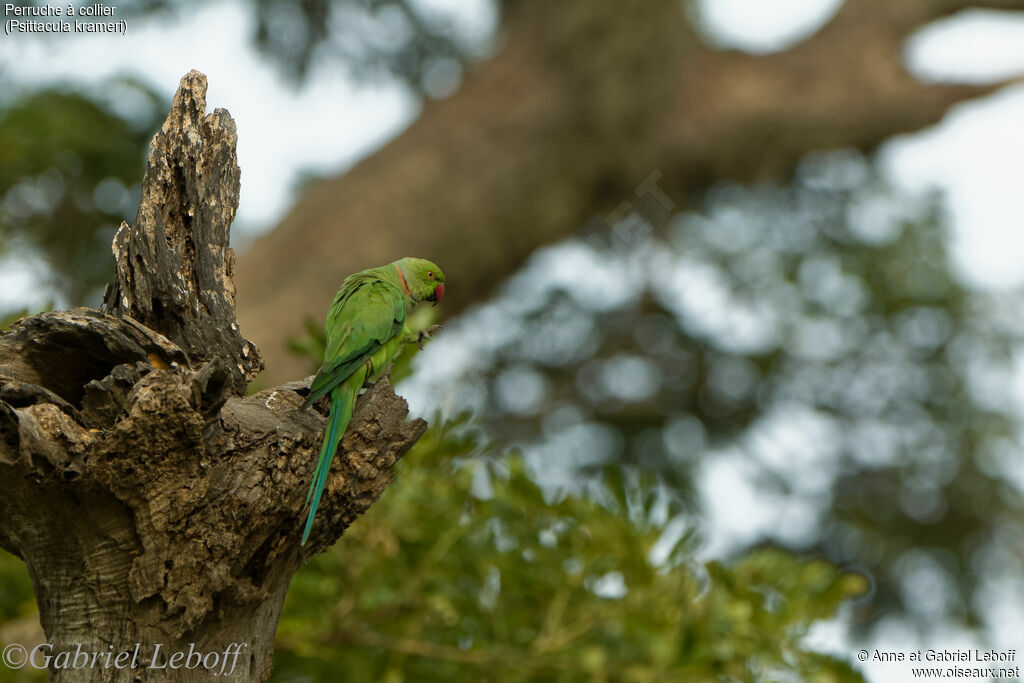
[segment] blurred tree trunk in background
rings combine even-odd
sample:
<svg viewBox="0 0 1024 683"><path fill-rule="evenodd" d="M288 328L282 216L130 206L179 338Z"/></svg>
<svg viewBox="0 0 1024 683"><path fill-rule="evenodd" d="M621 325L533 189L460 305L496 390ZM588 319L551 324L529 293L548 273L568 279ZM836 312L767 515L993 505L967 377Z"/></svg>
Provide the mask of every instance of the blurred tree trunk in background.
<svg viewBox="0 0 1024 683"><path fill-rule="evenodd" d="M656 180L665 195L649 193L666 208L719 180L784 180L804 153L820 148L853 147L868 151L888 137L932 124L953 104L1001 87L927 84L915 80L903 67L903 42L912 32L933 20L965 8L1024 9L1023 0L849 0L820 32L787 50L766 56L714 49L703 42L678 2L590 0L504 2L498 53L474 72L451 98L427 104L418 120L395 140L345 174L313 185L276 229L254 243L238 264L239 321L267 357L269 384L300 375L303 361L285 354L285 342L310 314L319 321L345 274L404 255L427 256L442 265L451 283L446 312L456 312L487 293L539 246L569 235L635 197L642 182Z"/></svg>

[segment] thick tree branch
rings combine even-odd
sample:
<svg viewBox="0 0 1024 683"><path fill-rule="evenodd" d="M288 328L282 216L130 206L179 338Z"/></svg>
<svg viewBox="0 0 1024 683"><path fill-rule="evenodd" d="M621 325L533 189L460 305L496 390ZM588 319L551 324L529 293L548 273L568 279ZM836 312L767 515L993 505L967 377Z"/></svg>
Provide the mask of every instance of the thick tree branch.
<svg viewBox="0 0 1024 683"><path fill-rule="evenodd" d="M848 0L828 25L806 40L785 51L761 57L733 51L716 51L700 45L679 43L674 61L683 66L669 106L661 113L660 149L654 153L656 167L662 170L674 197L721 179L748 181L775 181L785 178L802 156L810 150L849 147L870 151L892 135L919 129L937 122L951 105L988 94L1014 81L981 85L952 85L921 82L906 70L903 60L904 42L915 29L954 10L955 3L934 3L928 0L893 3L882 0Z"/></svg>
<svg viewBox="0 0 1024 683"><path fill-rule="evenodd" d="M405 133L342 176L315 184L275 230L257 240L239 263L239 317L272 362L271 379L301 372L301 361L285 353L285 338L300 329L304 315L320 315L345 274L408 254L434 258L445 270L451 285L444 301L450 314L482 296L541 245L569 235L635 198L635 188L654 171L661 171L661 188L679 204L716 180L784 180L807 151L835 147L874 148L886 138L936 123L953 103L985 94L1001 86L950 86L917 82L904 68L902 49L907 35L928 22L969 6L1024 10L1024 0L849 0L818 34L784 52L763 57L709 48L688 25L679 3L656 0L566 0L506 2L501 51L472 74L452 98L430 103ZM316 262L309 260L308 244L318 245Z"/></svg>
<svg viewBox="0 0 1024 683"><path fill-rule="evenodd" d="M118 278L107 291L107 313L88 309L48 313L21 320L0 337L0 545L25 560L31 574L47 639L59 651L119 652L140 645L145 658L159 642L167 652L194 644L203 652L222 651L233 642L247 645L238 670L242 680L264 680L269 674L276 621L291 577L303 561L335 542L348 525L378 499L393 477L390 469L426 429L423 420L407 421L407 406L383 379L361 396L331 472L309 544L298 546L305 496L320 447L325 419L317 410L300 410L309 379L244 396L245 381L261 364L255 347L241 337L234 317L228 227L237 205L239 181L234 151L234 125L224 110L204 117L205 77L194 71L183 79L170 115L152 144L138 219L133 227L123 226L114 242ZM52 681L210 680L206 670L54 669Z"/></svg>

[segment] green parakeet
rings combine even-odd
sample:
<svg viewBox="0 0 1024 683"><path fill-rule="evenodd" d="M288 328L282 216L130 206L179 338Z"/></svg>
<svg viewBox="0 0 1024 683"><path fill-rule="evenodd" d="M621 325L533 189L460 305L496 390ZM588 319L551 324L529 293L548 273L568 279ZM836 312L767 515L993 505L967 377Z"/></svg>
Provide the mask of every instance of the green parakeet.
<svg viewBox="0 0 1024 683"><path fill-rule="evenodd" d="M408 313L420 301L440 302L444 294L445 275L433 262L417 258L404 258L390 264L352 274L345 279L332 304L326 320L326 345L323 364L313 381L303 408L330 393L330 412L323 443L306 501L310 506L302 537L302 544L307 542L333 457L349 423L358 394L365 383L375 381L399 353L402 343L423 343L438 327L412 334L406 325Z"/></svg>

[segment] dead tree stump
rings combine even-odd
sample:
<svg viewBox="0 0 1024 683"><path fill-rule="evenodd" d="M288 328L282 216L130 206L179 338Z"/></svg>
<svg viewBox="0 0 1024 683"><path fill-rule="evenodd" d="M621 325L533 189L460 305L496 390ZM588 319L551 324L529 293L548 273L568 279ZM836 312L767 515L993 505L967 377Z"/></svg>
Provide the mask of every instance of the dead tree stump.
<svg viewBox="0 0 1024 683"><path fill-rule="evenodd" d="M427 428L422 420L407 421L407 404L381 381L361 398L330 475L310 541L303 549L298 544L304 504L326 420L317 410L299 410L309 379L245 396L246 385L263 368L258 349L241 335L235 317L229 228L237 207L240 181L234 121L224 109L205 114L206 77L194 70L182 79L169 116L151 143L136 224L122 224L112 244L118 266L101 311L82 308L24 318L0 336L0 545L27 562L49 647L51 681L210 680L207 666L171 669L167 658L174 652L222 653L234 643L241 645L234 680L266 680L271 670L274 633L289 581L302 562L336 541L349 524L377 500L392 479L391 468ZM73 667L78 652L111 654L87 667ZM120 652L131 652L130 667L115 667ZM150 660L159 643L159 661Z"/></svg>

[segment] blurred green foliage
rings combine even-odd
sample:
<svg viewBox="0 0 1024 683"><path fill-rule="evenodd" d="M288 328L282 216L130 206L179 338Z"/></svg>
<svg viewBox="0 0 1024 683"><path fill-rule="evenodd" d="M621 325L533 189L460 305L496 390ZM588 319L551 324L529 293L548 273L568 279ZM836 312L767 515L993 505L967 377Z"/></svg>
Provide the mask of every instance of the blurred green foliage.
<svg viewBox="0 0 1024 683"><path fill-rule="evenodd" d="M304 79L318 56L340 61L352 75L362 78L379 78L383 73L397 77L416 90L428 93L432 90L433 70L442 64L453 64L458 70L472 55L478 39L453 30L449 17L443 12L431 12L426 4L404 0L311 0L300 4L283 0L255 0L256 31L253 37L256 46L280 65L288 75L298 80Z"/></svg>
<svg viewBox="0 0 1024 683"><path fill-rule="evenodd" d="M808 163L791 187L716 187L661 233L641 224L589 236L540 254L491 305L468 314L420 354L406 352L392 374L426 405L473 409L490 438L520 445L524 454L498 458L480 455L479 439L458 426L432 430L399 467L399 480L337 546L298 573L280 625L276 680L464 680L859 680L846 664L804 649L799 638L816 621L834 615L842 599L864 591L864 578L835 569L856 562L877 580L873 615L904 614L924 628L943 618L973 624L985 610L983 583L1024 573L1017 542L1024 534L1019 476L1020 424L1007 385L1024 331L1019 296L978 293L958 279L950 265L940 206L893 194L860 158ZM95 303L112 267L108 246L118 223L134 214L146 146L167 107L145 86L121 79L84 91L59 86L21 92L5 87L0 98L0 252L40 253L51 269L52 285L69 304ZM254 40L294 78L304 77L319 54L342 56L355 73L390 72L424 93L480 50L439 19L401 0L321 0L301 4L257 0ZM703 565L692 561L703 522L696 490L708 465L731 458L747 465L744 482L780 514L737 543L732 561ZM21 561L0 552L0 632L31 620L30 582ZM674 519L691 529L657 567L648 558ZM323 343L319 320L291 345L317 368ZM196 9L195 1L152 0L124 10L149 14ZM736 489L703 491L705 500L741 503ZM472 360L439 364L431 353ZM0 681L24 679L0 667Z"/></svg>
<svg viewBox="0 0 1024 683"><path fill-rule="evenodd" d="M26 566L20 559L0 549L0 649L15 642L24 645L29 649L42 640L43 636L38 619L38 613L30 579ZM46 681L46 673L30 669L11 669L0 663L0 683L21 683Z"/></svg>
<svg viewBox="0 0 1024 683"><path fill-rule="evenodd" d="M133 78L115 78L83 88L61 83L27 86L0 72L0 252L42 260L48 268L48 293L65 306L98 304L113 267L109 254L111 239L122 220L134 220L146 148L169 105L148 86ZM255 0L249 6L254 18L253 45L279 66L288 81L300 85L318 60L341 66L354 78L367 80L396 79L420 94L444 96L457 84L466 65L486 54L492 35L482 26L462 27L447 10L407 0L316 0L301 3ZM148 0L118 8L118 15L129 21L160 20L195 12L203 4L192 0ZM33 0L18 0L14 5L35 6L45 4ZM92 6L92 2L73 2L75 6ZM499 4L491 9L496 23Z"/></svg>
<svg viewBox="0 0 1024 683"><path fill-rule="evenodd" d="M398 466L398 480L368 514L354 523L341 542L300 570L293 581L279 626L273 680L278 681L417 681L588 681L750 680L862 681L847 662L806 649L801 640L814 623L834 616L845 601L864 595L869 585L863 575L839 571L833 564L765 548L728 563L695 564L691 536L677 534L652 562L652 549L665 542L666 530L646 483L626 481L610 470L605 482L612 495L602 505L578 496L549 502L525 472L519 455L493 458L481 453L482 434L457 421L431 430ZM0 632L8 643L40 638L28 574L20 560L0 551ZM0 682L43 681L42 672L0 668Z"/></svg>
<svg viewBox="0 0 1024 683"><path fill-rule="evenodd" d="M749 524L722 522L706 534L720 553L770 543L865 567L877 581L874 617L895 616L924 631L945 620L970 627L993 609L989 580L1024 575L1024 559L1003 550L1024 533L1024 501L1018 475L1022 425L1013 386L1024 329L1020 292L989 293L972 289L951 268L941 204L934 198L903 197L879 179L863 157L847 152L809 157L790 187L720 185L660 231L635 214L613 228L542 250L491 302L453 322L418 358L412 379L398 388L414 405L476 411L492 438L521 447L532 475L551 495L587 491L590 496L610 466L647 475L660 494L716 520L730 517L729 507L749 511Z"/></svg>
<svg viewBox="0 0 1024 683"><path fill-rule="evenodd" d="M0 549L0 619L7 620L19 617L29 616L35 612L35 602L27 569L22 561L4 550Z"/></svg>
<svg viewBox="0 0 1024 683"><path fill-rule="evenodd" d="M4 332L14 323L21 318L30 314L27 308L8 312L0 312L0 332Z"/></svg>
<svg viewBox="0 0 1024 683"><path fill-rule="evenodd" d="M812 624L835 615L842 601L865 593L868 581L859 574L843 573L829 563L770 549L759 550L730 563L695 564L689 535L671 541L659 564L650 560L653 547L666 535L649 488L608 472L605 483L611 495L602 505L576 495L548 502L515 454L495 459L479 454L481 435L452 423L429 432L398 466L398 480L337 545L299 571L289 592L279 628L273 680L448 681L555 681L780 680L861 681L847 663L806 650L800 640Z"/></svg>
<svg viewBox="0 0 1024 683"><path fill-rule="evenodd" d="M97 304L114 268L109 245L121 220L134 220L146 146L167 105L150 89L133 80L114 79L86 93L69 87L58 86L6 96L0 107L0 252L30 253L42 257L49 269L49 285L70 304Z"/></svg>

